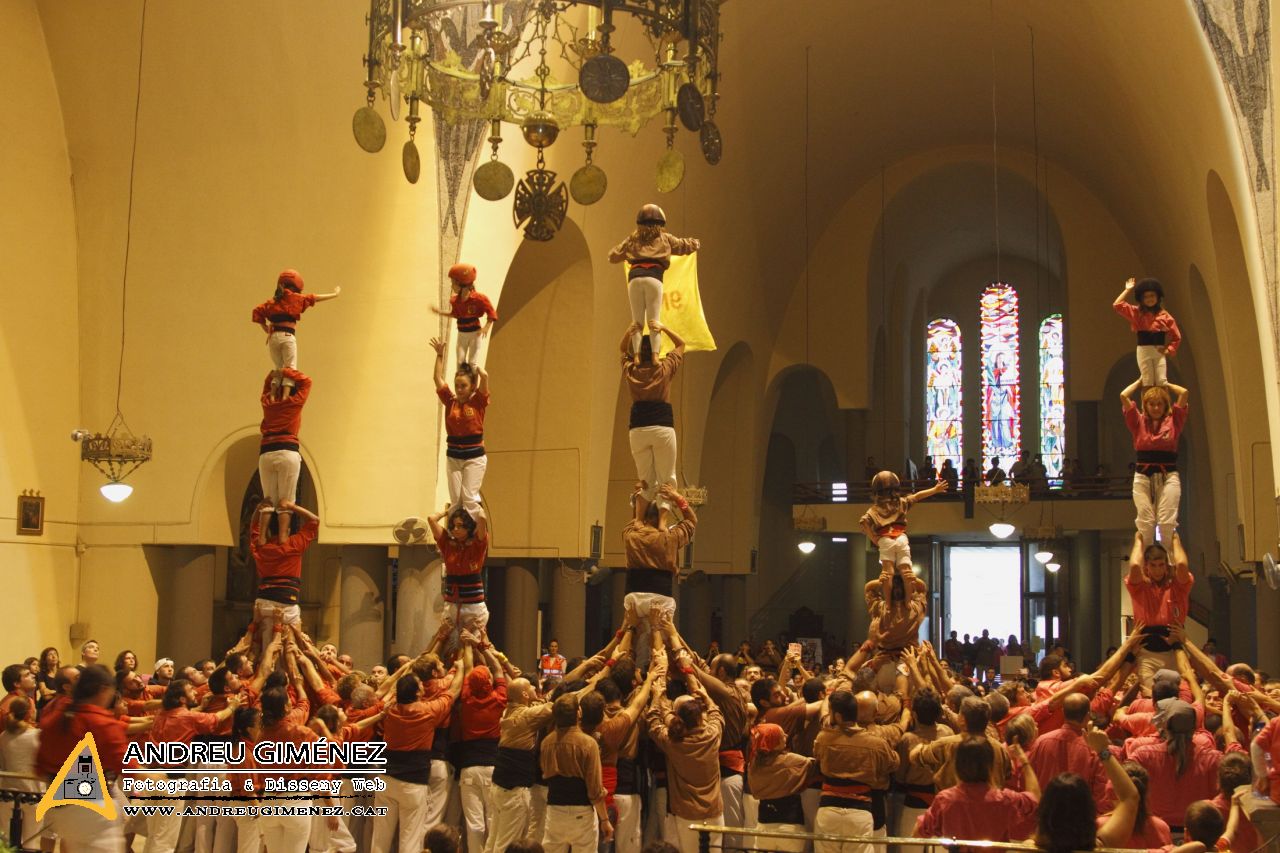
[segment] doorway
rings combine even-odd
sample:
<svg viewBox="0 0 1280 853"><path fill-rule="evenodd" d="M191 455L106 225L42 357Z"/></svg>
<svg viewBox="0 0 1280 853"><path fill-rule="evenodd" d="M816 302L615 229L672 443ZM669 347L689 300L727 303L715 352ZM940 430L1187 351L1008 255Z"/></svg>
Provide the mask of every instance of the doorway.
<svg viewBox="0 0 1280 853"><path fill-rule="evenodd" d="M976 640L986 628L989 636L1003 642L1011 635L1022 637L1023 576L1021 555L1019 546L949 545L945 547L945 589L947 593L947 623L944 627L944 636L955 630L962 638L966 633Z"/></svg>

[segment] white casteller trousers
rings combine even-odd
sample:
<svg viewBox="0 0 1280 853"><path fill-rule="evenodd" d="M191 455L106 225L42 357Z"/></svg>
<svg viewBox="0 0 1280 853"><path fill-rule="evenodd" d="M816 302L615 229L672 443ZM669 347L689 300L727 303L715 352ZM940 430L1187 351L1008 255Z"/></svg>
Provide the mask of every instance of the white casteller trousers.
<svg viewBox="0 0 1280 853"><path fill-rule="evenodd" d="M450 512L461 506L476 520L481 512L480 494L487 466L487 454L471 459L463 459L447 458L447 479L450 503Z"/></svg>
<svg viewBox="0 0 1280 853"><path fill-rule="evenodd" d="M299 451L294 450L280 449L261 453L259 457L259 472L264 498L277 507L282 500L296 501L297 484L300 476L302 461Z"/></svg>
<svg viewBox="0 0 1280 853"><path fill-rule="evenodd" d="M278 388L282 379L285 386L292 388L295 384L293 380L282 375L282 368L286 367L297 370L297 352L296 335L280 331L273 331L268 338L268 346L269 354L275 369L275 376L272 382L272 388Z"/></svg>
<svg viewBox="0 0 1280 853"><path fill-rule="evenodd" d="M660 279L644 276L629 279L628 286L628 295L633 323L639 323L642 327L647 323L660 322L663 297L663 283ZM649 335L653 354L655 361L660 350L660 335L652 330ZM632 353L637 356L640 351L642 331L632 334Z"/></svg>
<svg viewBox="0 0 1280 853"><path fill-rule="evenodd" d="M1169 547L1177 525L1177 517L1181 494L1180 476L1176 470L1161 474L1148 474L1135 473L1133 482L1132 493L1136 514L1135 522L1138 531L1142 536L1145 547L1153 544L1157 533L1162 544Z"/></svg>
<svg viewBox="0 0 1280 853"><path fill-rule="evenodd" d="M1167 384L1167 363L1165 355L1161 354L1155 345L1137 345L1135 353L1140 373L1142 385L1148 387Z"/></svg>

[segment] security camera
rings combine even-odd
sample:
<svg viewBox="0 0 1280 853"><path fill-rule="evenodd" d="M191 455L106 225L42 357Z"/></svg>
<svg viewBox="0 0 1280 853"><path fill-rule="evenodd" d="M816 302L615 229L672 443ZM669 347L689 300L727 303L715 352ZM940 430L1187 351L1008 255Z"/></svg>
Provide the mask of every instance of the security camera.
<svg viewBox="0 0 1280 853"><path fill-rule="evenodd" d="M81 428L73 431L70 436L72 441L80 442L91 435L90 431Z"/></svg>

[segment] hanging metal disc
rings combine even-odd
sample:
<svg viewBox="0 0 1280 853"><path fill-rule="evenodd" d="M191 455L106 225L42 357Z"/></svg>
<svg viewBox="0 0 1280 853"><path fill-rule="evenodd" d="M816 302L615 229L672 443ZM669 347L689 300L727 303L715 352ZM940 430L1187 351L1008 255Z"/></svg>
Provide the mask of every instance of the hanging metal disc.
<svg viewBox="0 0 1280 853"><path fill-rule="evenodd" d="M658 162L656 182L658 191L664 193L672 192L682 183L685 172L685 163L683 155L676 149L668 149L662 156Z"/></svg>
<svg viewBox="0 0 1280 853"><path fill-rule="evenodd" d="M682 123L690 131L699 131L703 123L705 112L703 96L697 86L691 82L686 82L679 89L677 93L677 110Z"/></svg>
<svg viewBox="0 0 1280 853"><path fill-rule="evenodd" d="M592 164L586 164L575 172L570 181L570 193L574 201L584 206L593 204L599 201L605 193L607 186L607 174L600 168Z"/></svg>
<svg viewBox="0 0 1280 853"><path fill-rule="evenodd" d="M419 153L413 140L407 140L402 149L402 166L407 180L412 184L416 184L420 175L420 158Z"/></svg>
<svg viewBox="0 0 1280 853"><path fill-rule="evenodd" d="M507 165L497 160L491 160L477 168L473 177L473 185L478 195L485 200L496 201L505 198L511 191L515 184L514 174Z"/></svg>
<svg viewBox="0 0 1280 853"><path fill-rule="evenodd" d="M597 103L609 103L617 100L625 95L629 87L630 77L626 64L615 56L608 54L601 54L591 58L582 64L579 77L579 84L583 93L588 99Z"/></svg>
<svg viewBox="0 0 1280 853"><path fill-rule="evenodd" d="M358 144L367 152L376 153L382 149L386 140L386 129L384 121L374 108L370 106L364 106L356 111L353 117L352 125L353 133Z"/></svg>
<svg viewBox="0 0 1280 853"><path fill-rule="evenodd" d="M700 133L700 143L702 152L707 162L713 166L720 162L722 154L722 138L719 129L712 120L708 119L702 125Z"/></svg>

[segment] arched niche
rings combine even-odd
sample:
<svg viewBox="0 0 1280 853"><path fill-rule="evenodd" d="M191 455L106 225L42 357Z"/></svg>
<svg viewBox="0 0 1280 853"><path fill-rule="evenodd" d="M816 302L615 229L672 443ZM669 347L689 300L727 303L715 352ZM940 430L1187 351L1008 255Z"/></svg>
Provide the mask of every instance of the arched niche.
<svg viewBox="0 0 1280 853"><path fill-rule="evenodd" d="M749 567L751 547L755 545L754 524L756 509L756 492L753 481L758 445L748 426L756 422L757 395L755 391L753 351L744 341L730 347L721 363L713 385L703 438L699 483L709 490L708 504L699 511L700 523L695 550L694 567L707 572L743 572Z"/></svg>
<svg viewBox="0 0 1280 853"><path fill-rule="evenodd" d="M491 340L485 366L490 375L493 400L486 426L486 444L489 460L484 491L494 527L494 550L498 555L575 556L583 554L593 519L586 518L584 479L590 435L581 397L589 386L586 380L594 353L592 332L594 317L592 267L588 245L576 224L570 220L551 242L523 241L508 271L499 308L501 320Z"/></svg>

